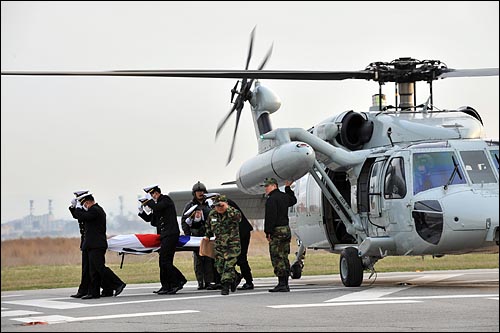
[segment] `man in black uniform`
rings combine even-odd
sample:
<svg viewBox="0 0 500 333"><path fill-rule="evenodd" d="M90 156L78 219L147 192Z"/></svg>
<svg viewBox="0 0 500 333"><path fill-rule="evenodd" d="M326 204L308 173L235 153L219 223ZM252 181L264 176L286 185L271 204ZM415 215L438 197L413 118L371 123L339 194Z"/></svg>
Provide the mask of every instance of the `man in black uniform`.
<svg viewBox="0 0 500 333"><path fill-rule="evenodd" d="M108 246L106 236L106 214L102 207L96 203L91 193L84 193L77 198L83 208L69 207L71 213L73 217L84 223L84 238L82 246L82 251L87 251L88 256L90 283L88 294L80 298L85 299L100 298L100 289L101 283L108 288L115 291L114 296L118 296L122 292L126 285L113 271L105 266L105 254Z"/></svg>
<svg viewBox="0 0 500 333"><path fill-rule="evenodd" d="M149 187L143 188L145 192L150 194L153 200L146 201L144 205L150 207L153 213L148 216L152 222L159 230L161 242L160 252L160 279L162 287L158 293L159 295L168 294L174 294L181 290L187 281L183 274L174 266L174 259L176 247L179 239L180 231L177 220L177 216L174 203L168 195L163 195L157 184Z"/></svg>
<svg viewBox="0 0 500 333"><path fill-rule="evenodd" d="M88 252L82 249L83 244L85 235L84 236L85 230L85 226L83 220L78 220L79 227L81 238L80 247L82 258L82 268L81 281L77 293L69 296L75 298L81 298L89 293L90 279L89 273ZM74 191L75 198L71 202L71 207L75 208L79 206L79 201L77 201L76 197L87 193L90 191Z"/></svg>
<svg viewBox="0 0 500 333"><path fill-rule="evenodd" d="M149 207L145 205L149 200L153 200L149 194L142 198L138 200L140 203L138 207L139 211L138 216L142 218L145 222L149 222L152 226L156 228L156 234L160 235L161 233L158 221L158 216L152 216L152 211ZM162 265L161 257L159 255L159 262L158 260L160 275L160 280L161 282L161 277L165 275L164 268ZM169 286L165 286L164 290L163 285L157 290L153 291L153 293L158 293L161 291L167 291L171 289Z"/></svg>
<svg viewBox="0 0 500 333"><path fill-rule="evenodd" d="M88 251L82 249L85 237L85 225L82 220L78 220L79 228L81 237L80 248L82 255L82 268L81 281L78 290L76 294L71 295L71 297L76 298L81 298L89 293L90 281L89 268L89 264ZM77 191L73 192L75 198L71 202L71 208L82 208L79 202L76 198L80 196L89 192L87 189L82 191ZM103 286L103 290L101 294L101 297L113 296L113 290L108 288L107 286Z"/></svg>
<svg viewBox="0 0 500 333"><path fill-rule="evenodd" d="M206 220L211 210L204 196L207 192L205 185L199 181L192 187L193 199L185 205L181 219L181 224L184 234L188 236L205 236L206 226ZM198 290L206 289L207 287L211 287L214 280L214 259L206 256L200 256L198 251L193 251L193 259L195 275L198 282Z"/></svg>
<svg viewBox="0 0 500 333"><path fill-rule="evenodd" d="M292 183L291 181L285 181L285 194L278 189L278 182L273 178L266 178L264 182L265 192L268 197L265 206L265 212L264 229L269 245L270 256L274 270L274 274L278 277L279 283L273 289L269 289L270 292L289 292L288 280L290 273L290 265L288 257L290 253L291 231L289 225L288 208L296 204L297 200L293 192L290 187Z"/></svg>

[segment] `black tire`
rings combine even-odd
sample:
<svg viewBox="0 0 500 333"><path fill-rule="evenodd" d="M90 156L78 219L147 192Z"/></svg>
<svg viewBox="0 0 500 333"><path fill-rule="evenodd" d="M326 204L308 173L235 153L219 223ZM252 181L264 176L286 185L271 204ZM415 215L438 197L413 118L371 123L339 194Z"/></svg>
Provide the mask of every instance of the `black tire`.
<svg viewBox="0 0 500 333"><path fill-rule="evenodd" d="M352 247L349 247L344 249L341 253L340 260L340 274L342 282L346 287L358 287L362 284L363 278L363 266L361 258L358 256L358 252L356 248Z"/></svg>
<svg viewBox="0 0 500 333"><path fill-rule="evenodd" d="M302 268L300 264L298 263L294 264L289 268L291 268L290 275L292 279L300 279L302 274Z"/></svg>

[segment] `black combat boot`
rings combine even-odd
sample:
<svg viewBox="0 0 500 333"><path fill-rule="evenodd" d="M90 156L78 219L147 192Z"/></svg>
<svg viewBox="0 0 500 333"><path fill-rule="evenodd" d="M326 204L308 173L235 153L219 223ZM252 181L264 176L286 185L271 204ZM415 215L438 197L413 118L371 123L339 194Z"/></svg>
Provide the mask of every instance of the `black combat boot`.
<svg viewBox="0 0 500 333"><path fill-rule="evenodd" d="M286 277L278 277L279 281L278 285L273 288L268 290L270 292L285 292L289 291L286 286L285 281Z"/></svg>
<svg viewBox="0 0 500 333"><path fill-rule="evenodd" d="M231 292L235 292L242 279L242 275L240 273L236 272L236 276L231 285Z"/></svg>
<svg viewBox="0 0 500 333"><path fill-rule="evenodd" d="M288 280L289 282L289 275L288 275L284 277L283 276L283 280L285 284L286 289L288 290L285 290L289 292L290 290Z"/></svg>
<svg viewBox="0 0 500 333"><path fill-rule="evenodd" d="M221 296L222 295L229 295L229 290L231 286L231 283L226 283L222 284Z"/></svg>

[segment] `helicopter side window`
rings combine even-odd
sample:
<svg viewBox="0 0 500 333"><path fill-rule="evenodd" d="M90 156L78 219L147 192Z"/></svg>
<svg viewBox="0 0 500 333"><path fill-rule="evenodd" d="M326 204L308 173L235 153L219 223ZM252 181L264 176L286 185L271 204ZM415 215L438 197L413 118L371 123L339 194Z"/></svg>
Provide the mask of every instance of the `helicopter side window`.
<svg viewBox="0 0 500 333"><path fill-rule="evenodd" d="M490 153L495 166L497 171L499 170L499 150L497 149L495 150L490 150Z"/></svg>
<svg viewBox="0 0 500 333"><path fill-rule="evenodd" d="M450 180L450 185L461 184L465 184L466 182L464 177L459 177L457 174L452 176L455 166L453 160L454 153L450 151L440 151L442 152L416 153L413 154L413 184L414 194L434 188L446 185ZM458 164L458 171L460 175L463 175L462 167Z"/></svg>
<svg viewBox="0 0 500 333"><path fill-rule="evenodd" d="M404 163L403 158L399 157L391 160L388 168L386 172L384 184L384 198L389 199L400 199L405 197L407 190L405 179L405 174Z"/></svg>
<svg viewBox="0 0 500 333"><path fill-rule="evenodd" d="M484 152L482 151L461 151L460 154L465 165L465 169L470 178L470 179L473 184L488 183L496 183L496 179L494 175L490 165Z"/></svg>
<svg viewBox="0 0 500 333"><path fill-rule="evenodd" d="M369 200L369 211L372 216L380 216L380 198L381 194L380 183L380 178L379 174L381 174L383 166L386 161L379 161L372 164L370 169L369 184L368 192Z"/></svg>

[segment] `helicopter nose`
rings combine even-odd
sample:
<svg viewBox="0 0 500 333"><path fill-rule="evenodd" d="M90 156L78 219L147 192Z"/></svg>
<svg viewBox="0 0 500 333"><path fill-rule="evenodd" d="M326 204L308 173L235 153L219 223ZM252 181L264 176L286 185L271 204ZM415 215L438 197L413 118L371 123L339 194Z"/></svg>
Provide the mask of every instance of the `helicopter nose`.
<svg viewBox="0 0 500 333"><path fill-rule="evenodd" d="M481 230L486 231L495 230L499 225L499 195L497 190L495 191L473 190L454 193L445 196L441 201L444 209L445 217L445 224L453 230Z"/></svg>

